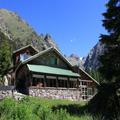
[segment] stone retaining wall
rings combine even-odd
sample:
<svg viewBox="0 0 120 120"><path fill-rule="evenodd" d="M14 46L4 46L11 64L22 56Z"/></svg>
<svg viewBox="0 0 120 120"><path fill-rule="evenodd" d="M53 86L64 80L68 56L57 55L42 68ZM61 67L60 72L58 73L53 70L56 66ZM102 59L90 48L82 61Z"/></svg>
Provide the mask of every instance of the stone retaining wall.
<svg viewBox="0 0 120 120"><path fill-rule="evenodd" d="M22 94L17 92L18 91L16 91L14 86L0 86L0 100L4 99L6 97L10 97L15 99L18 100L22 99L25 95Z"/></svg>
<svg viewBox="0 0 120 120"><path fill-rule="evenodd" d="M0 99L2 99L6 97L12 97L13 95L13 91L9 90L0 90Z"/></svg>
<svg viewBox="0 0 120 120"><path fill-rule="evenodd" d="M29 90L29 94L30 96L34 96L43 98L58 99L66 99L76 101L81 100L80 92L79 89L73 88L74 89L70 88L69 89L65 88L44 88L30 87Z"/></svg>
<svg viewBox="0 0 120 120"><path fill-rule="evenodd" d="M2 99L6 97L12 97L13 96L14 86L0 86L0 99Z"/></svg>

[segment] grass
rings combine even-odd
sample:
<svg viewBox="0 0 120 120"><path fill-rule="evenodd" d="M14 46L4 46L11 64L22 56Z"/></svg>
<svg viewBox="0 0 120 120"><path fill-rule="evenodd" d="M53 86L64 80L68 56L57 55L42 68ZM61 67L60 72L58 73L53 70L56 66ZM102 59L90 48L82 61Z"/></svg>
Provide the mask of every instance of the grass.
<svg viewBox="0 0 120 120"><path fill-rule="evenodd" d="M21 100L22 101L17 101L13 99L7 98L0 102L0 120L93 120L92 116L84 112L85 110L86 103L82 102L75 102L64 100L56 100L42 99L36 98L28 97Z"/></svg>

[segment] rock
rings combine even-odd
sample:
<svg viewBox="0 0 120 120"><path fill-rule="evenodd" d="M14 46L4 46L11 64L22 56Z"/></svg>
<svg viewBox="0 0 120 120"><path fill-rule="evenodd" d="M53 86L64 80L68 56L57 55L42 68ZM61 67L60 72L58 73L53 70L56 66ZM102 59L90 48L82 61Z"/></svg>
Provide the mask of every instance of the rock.
<svg viewBox="0 0 120 120"><path fill-rule="evenodd" d="M104 53L105 45L100 42L98 42L90 51L90 53L86 56L88 57L85 57L82 59L84 68L86 69L84 70L93 69L98 69L100 65L99 58L99 56L103 54Z"/></svg>

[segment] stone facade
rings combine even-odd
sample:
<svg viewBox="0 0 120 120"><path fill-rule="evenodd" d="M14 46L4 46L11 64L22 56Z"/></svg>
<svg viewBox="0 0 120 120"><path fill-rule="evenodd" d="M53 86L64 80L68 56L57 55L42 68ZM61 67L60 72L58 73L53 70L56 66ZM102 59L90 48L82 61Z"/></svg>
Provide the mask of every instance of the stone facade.
<svg viewBox="0 0 120 120"><path fill-rule="evenodd" d="M30 87L29 90L29 95L31 96L44 98L57 99L65 99L75 101L82 100L80 93L80 90L76 88L68 88L70 89L66 88L44 88Z"/></svg>
<svg viewBox="0 0 120 120"><path fill-rule="evenodd" d="M13 91L9 90L0 90L0 99L2 99L6 97L12 97L13 95Z"/></svg>
<svg viewBox="0 0 120 120"><path fill-rule="evenodd" d="M15 100L19 100L23 98L24 97L26 96L22 94L17 92L14 88L14 86L0 86L0 100L2 100L7 97L17 99Z"/></svg>

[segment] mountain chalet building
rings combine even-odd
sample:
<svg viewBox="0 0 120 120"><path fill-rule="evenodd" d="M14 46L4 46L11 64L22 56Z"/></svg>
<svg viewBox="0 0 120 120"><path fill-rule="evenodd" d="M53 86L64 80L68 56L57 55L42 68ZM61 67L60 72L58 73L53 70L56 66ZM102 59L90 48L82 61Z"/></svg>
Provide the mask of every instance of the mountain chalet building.
<svg viewBox="0 0 120 120"><path fill-rule="evenodd" d="M45 98L58 99L80 100L88 100L92 98L96 93L96 88L98 84L99 83L90 76L90 75L80 68L71 65L69 61L56 49L52 47L42 51L43 52L38 52L33 46L29 45L24 47L13 52L13 62L15 70L15 81L14 83L17 91L24 94L32 96L45 97Z"/></svg>

